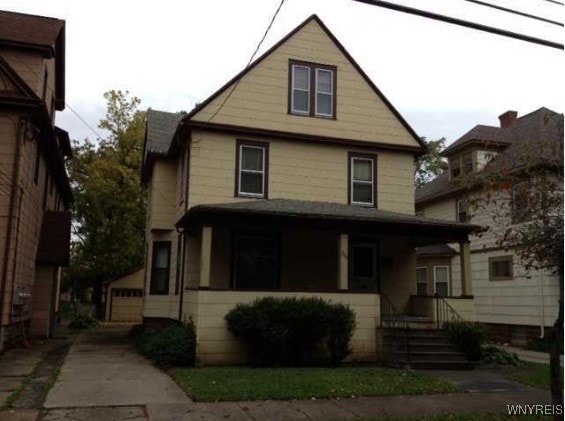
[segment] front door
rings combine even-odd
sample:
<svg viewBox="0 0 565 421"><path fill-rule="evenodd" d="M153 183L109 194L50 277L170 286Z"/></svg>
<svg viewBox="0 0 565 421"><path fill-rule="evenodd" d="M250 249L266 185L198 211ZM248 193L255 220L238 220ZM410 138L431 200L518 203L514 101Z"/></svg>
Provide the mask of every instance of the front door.
<svg viewBox="0 0 565 421"><path fill-rule="evenodd" d="M378 291L378 247L375 242L365 241L353 241L350 246L349 273L349 289L353 291Z"/></svg>

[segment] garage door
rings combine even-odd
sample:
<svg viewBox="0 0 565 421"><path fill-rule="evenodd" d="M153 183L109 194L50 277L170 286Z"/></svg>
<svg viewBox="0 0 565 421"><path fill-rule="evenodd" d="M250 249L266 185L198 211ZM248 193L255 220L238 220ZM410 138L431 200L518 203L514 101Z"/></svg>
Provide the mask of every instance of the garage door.
<svg viewBox="0 0 565 421"><path fill-rule="evenodd" d="M141 312L142 308L142 297L143 293L142 289L128 288L114 288L112 291L110 320L118 322L138 322L142 320Z"/></svg>

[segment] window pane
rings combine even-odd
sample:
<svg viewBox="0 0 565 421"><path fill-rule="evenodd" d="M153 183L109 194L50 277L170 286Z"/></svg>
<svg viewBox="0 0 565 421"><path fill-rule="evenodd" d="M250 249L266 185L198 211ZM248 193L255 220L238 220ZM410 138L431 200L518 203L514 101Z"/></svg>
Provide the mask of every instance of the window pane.
<svg viewBox="0 0 565 421"><path fill-rule="evenodd" d="M436 283L436 291L434 292L440 296L446 297L448 294L448 286L447 282L438 282L440 283Z"/></svg>
<svg viewBox="0 0 565 421"><path fill-rule="evenodd" d="M293 88L305 90L309 90L309 68L301 66L293 66L293 73L294 71L293 80Z"/></svg>
<svg viewBox="0 0 565 421"><path fill-rule="evenodd" d="M158 268L160 269L167 268L169 263L168 247L164 245L155 245L154 256L154 268Z"/></svg>
<svg viewBox="0 0 565 421"><path fill-rule="evenodd" d="M317 95L316 108L316 113L331 116L332 114L332 95L330 94L318 93Z"/></svg>
<svg viewBox="0 0 565 421"><path fill-rule="evenodd" d="M317 69L317 93L332 93L332 72L330 71Z"/></svg>
<svg viewBox="0 0 565 421"><path fill-rule="evenodd" d="M152 271L151 282L151 294L164 294L168 293L168 286L167 269L155 269Z"/></svg>
<svg viewBox="0 0 565 421"><path fill-rule="evenodd" d="M309 111L309 91L303 91L294 89L293 92L293 98L292 111L298 111L308 113Z"/></svg>
<svg viewBox="0 0 565 421"><path fill-rule="evenodd" d="M261 148L248 147L242 146L242 156L241 169L246 170L263 171L263 149Z"/></svg>
<svg viewBox="0 0 565 421"><path fill-rule="evenodd" d="M361 160L353 159L353 179L357 181L372 181L372 160Z"/></svg>
<svg viewBox="0 0 565 421"><path fill-rule="evenodd" d="M372 204L373 200L372 199L372 192L373 188L372 184L365 184L353 183L353 196L352 201L358 203L363 203Z"/></svg>
<svg viewBox="0 0 565 421"><path fill-rule="evenodd" d="M263 174L259 173L255 173L241 172L240 177L241 177L240 184L241 185L240 190L241 193L263 194Z"/></svg>
<svg viewBox="0 0 565 421"><path fill-rule="evenodd" d="M493 265L493 275L496 277L510 277L511 275L510 265L510 261L496 261L492 263Z"/></svg>
<svg viewBox="0 0 565 421"><path fill-rule="evenodd" d="M277 249L276 239L265 237L240 237L237 241L237 247L236 266L237 270L236 277L236 287L246 289L273 289L276 287L277 265L276 259Z"/></svg>
<svg viewBox="0 0 565 421"><path fill-rule="evenodd" d="M418 268L416 271L416 276L417 282L421 282L426 283L427 281L427 268Z"/></svg>
<svg viewBox="0 0 565 421"><path fill-rule="evenodd" d="M375 257L374 248L370 246L353 246L353 276L356 277L367 278L371 278L374 276L374 272L375 264L374 259Z"/></svg>
<svg viewBox="0 0 565 421"><path fill-rule="evenodd" d="M428 284L419 282L417 285L417 295L423 296L427 295L427 285Z"/></svg>
<svg viewBox="0 0 565 421"><path fill-rule="evenodd" d="M435 279L436 283L441 282L447 283L448 279L448 268L444 267L436 267L435 270Z"/></svg>

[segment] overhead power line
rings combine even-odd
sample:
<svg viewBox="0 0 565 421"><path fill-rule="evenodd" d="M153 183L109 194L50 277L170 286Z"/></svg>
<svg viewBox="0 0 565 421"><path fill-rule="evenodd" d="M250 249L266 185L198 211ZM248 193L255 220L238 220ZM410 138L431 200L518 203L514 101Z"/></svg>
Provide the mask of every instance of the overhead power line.
<svg viewBox="0 0 565 421"><path fill-rule="evenodd" d="M539 16L526 13L517 10L504 7L489 3L478 0L463 0L472 3L479 5L495 9L509 13L536 20L544 22L563 27L565 25L559 22L544 18Z"/></svg>
<svg viewBox="0 0 565 421"><path fill-rule="evenodd" d="M279 13L285 1L286 0L281 0L266 29L262 37L250 58L245 68L249 67L267 36ZM237 87L241 79L238 79L233 86L220 105L214 113L208 120L209 123L221 110Z"/></svg>
<svg viewBox="0 0 565 421"><path fill-rule="evenodd" d="M498 28L447 16L410 7L379 0L352 0L358 2L389 9L422 17L456 25L494 34L549 47L563 50L565 45L554 42Z"/></svg>
<svg viewBox="0 0 565 421"><path fill-rule="evenodd" d="M557 5L564 6L564 3L553 0L544 0L546 1Z"/></svg>

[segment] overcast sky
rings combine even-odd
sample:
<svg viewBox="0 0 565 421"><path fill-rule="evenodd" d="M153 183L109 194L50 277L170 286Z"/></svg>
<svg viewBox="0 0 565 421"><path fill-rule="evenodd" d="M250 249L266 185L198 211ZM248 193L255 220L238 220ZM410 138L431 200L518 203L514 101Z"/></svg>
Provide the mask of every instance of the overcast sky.
<svg viewBox="0 0 565 421"><path fill-rule="evenodd" d="M455 26L347 0L286 0L260 52L264 51L313 13L317 13L419 135L434 139L445 136L449 144L477 124L499 125L497 116L510 108L522 115L544 106L563 113L564 91L563 87L564 57L563 51ZM142 99L142 107L169 111L190 110L196 102L201 102L245 66L262 35L280 0L161 0L157 1L111 0L84 1L68 0L2 0L1 7L6 10L56 17L66 20L67 66L66 101L95 129L106 111L102 93L111 89L128 90ZM390 0L399 3L563 43L563 28L503 13L461 0ZM563 8L544 0L484 0L563 22ZM57 124L68 131L73 139L96 138L94 134L67 109L57 117Z"/></svg>

